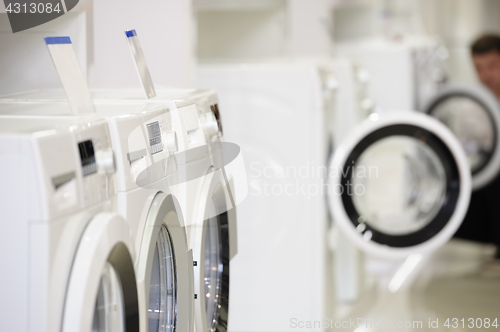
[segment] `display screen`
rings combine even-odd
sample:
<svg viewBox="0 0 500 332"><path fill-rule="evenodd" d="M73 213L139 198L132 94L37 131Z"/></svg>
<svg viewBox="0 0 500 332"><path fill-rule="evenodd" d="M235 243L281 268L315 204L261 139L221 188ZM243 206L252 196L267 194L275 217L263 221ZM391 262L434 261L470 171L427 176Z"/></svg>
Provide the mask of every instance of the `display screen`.
<svg viewBox="0 0 500 332"><path fill-rule="evenodd" d="M159 152L163 151L163 147L160 127L158 122L157 121L147 125L147 128L149 139L151 154L159 153Z"/></svg>
<svg viewBox="0 0 500 332"><path fill-rule="evenodd" d="M94 149L93 142L90 140L78 143L79 152L81 160L83 176L89 175L97 172L97 168Z"/></svg>

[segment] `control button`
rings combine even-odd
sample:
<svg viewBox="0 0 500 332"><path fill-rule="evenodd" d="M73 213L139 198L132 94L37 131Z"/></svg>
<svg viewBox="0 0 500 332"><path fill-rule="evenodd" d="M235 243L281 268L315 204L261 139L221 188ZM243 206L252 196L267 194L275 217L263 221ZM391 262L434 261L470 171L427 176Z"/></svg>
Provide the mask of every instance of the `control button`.
<svg viewBox="0 0 500 332"><path fill-rule="evenodd" d="M217 121L213 113L212 112L208 112L201 115L201 122L202 126L205 131L209 136L210 137L212 137L218 134L219 130Z"/></svg>
<svg viewBox="0 0 500 332"><path fill-rule="evenodd" d="M178 143L177 136L176 132L172 131L167 131L165 136L165 140L168 152L174 153L178 152Z"/></svg>

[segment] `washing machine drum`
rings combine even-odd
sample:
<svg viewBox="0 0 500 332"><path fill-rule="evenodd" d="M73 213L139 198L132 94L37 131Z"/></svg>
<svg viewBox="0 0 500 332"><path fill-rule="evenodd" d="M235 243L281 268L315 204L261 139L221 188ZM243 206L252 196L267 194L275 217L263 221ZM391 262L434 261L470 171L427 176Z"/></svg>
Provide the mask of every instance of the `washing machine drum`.
<svg viewBox="0 0 500 332"><path fill-rule="evenodd" d="M369 253L381 256L402 256L412 253L432 250L445 243L454 233L459 226L466 212L470 198L471 184L470 173L465 155L454 135L443 125L431 117L415 112L399 112L381 116L374 114L351 133L336 151L330 166L330 202L334 221L351 240Z"/></svg>
<svg viewBox="0 0 500 332"><path fill-rule="evenodd" d="M472 186L474 190L481 188L494 180L500 170L500 105L496 98L486 89L480 86L451 86L446 88L433 98L423 111L436 118L443 123L453 132L460 142L466 154L472 174Z"/></svg>

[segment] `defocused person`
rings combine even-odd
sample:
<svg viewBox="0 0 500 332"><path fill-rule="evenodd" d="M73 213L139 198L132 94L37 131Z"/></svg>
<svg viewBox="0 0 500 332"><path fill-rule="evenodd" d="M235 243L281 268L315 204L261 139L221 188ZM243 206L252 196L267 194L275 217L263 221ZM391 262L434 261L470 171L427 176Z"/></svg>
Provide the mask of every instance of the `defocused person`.
<svg viewBox="0 0 500 332"><path fill-rule="evenodd" d="M495 180L486 187L472 194L469 209L460 229L457 232L455 236L461 238L486 243L492 243L496 245L497 249L495 260L486 263L483 272L494 275L500 276L500 175ZM476 40L471 46L471 55L479 80L500 100L500 36L492 35L484 35Z"/></svg>
<svg viewBox="0 0 500 332"><path fill-rule="evenodd" d="M472 59L480 81L496 95L499 100L500 98L500 36L494 35L484 35L474 42L471 47Z"/></svg>

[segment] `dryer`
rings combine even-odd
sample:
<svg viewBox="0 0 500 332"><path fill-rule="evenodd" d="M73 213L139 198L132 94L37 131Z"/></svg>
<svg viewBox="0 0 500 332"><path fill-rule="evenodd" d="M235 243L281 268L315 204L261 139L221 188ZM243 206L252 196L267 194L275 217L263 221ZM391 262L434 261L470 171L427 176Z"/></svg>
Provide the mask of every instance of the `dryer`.
<svg viewBox="0 0 500 332"><path fill-rule="evenodd" d="M466 153L472 175L472 188L476 190L486 186L496 178L500 170L500 103L490 91L479 85L460 85L456 84L446 86L422 107L421 111L436 118L447 126L457 137Z"/></svg>
<svg viewBox="0 0 500 332"><path fill-rule="evenodd" d="M76 119L53 119L37 117L2 117L0 124L0 165L3 186L1 186L3 231L1 237L0 261L7 272L2 275L1 317L3 329L17 331L122 331L139 330L139 307L135 272L133 262L133 246L130 240L128 223L114 211L116 200L116 180L110 135L106 121L92 116Z"/></svg>
<svg viewBox="0 0 500 332"><path fill-rule="evenodd" d="M164 105L147 104L97 105L97 115L109 124L114 150L117 173L116 211L127 221L133 250L134 265L137 273L140 330L179 329L189 331L193 329L193 270L192 253L188 250L184 222L179 204L169 191L165 179L167 172L175 172L175 166L167 159L176 149L175 135L172 131L168 110ZM21 115L44 114L46 120L58 121L81 118L71 116L69 106L66 102L17 102L0 104L0 112Z"/></svg>

